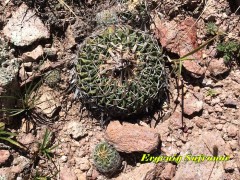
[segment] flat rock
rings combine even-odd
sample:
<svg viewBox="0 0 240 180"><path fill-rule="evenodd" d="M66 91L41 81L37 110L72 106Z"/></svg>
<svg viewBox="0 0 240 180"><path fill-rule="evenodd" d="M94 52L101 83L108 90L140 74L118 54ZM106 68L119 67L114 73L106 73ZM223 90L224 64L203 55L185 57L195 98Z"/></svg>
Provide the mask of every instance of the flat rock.
<svg viewBox="0 0 240 180"><path fill-rule="evenodd" d="M56 91L54 91L50 88L46 86L42 86L38 89L37 94L38 92L37 96L35 104L36 104L36 107L40 109L41 113L42 113L48 117L51 118L53 115L61 106L59 98L60 97L60 93Z"/></svg>
<svg viewBox="0 0 240 180"><path fill-rule="evenodd" d="M18 173L20 173L24 170L30 167L30 165L31 161L27 158L23 156L20 156L18 157L13 160L13 166L11 168L11 172Z"/></svg>
<svg viewBox="0 0 240 180"><path fill-rule="evenodd" d="M87 135L88 133L86 128L81 122L77 121L71 121L67 124L66 129L66 133L72 136L73 139L78 139L83 137Z"/></svg>
<svg viewBox="0 0 240 180"><path fill-rule="evenodd" d="M209 179L210 173L211 175L211 179L221 179L225 173L224 169L224 165L225 161L223 162L219 161L215 167L213 169L214 163L215 162L209 161L204 161L197 163L193 161L186 161L185 159L187 155L190 155L197 156L202 154L208 156L213 156L213 148L215 145L218 149L218 156L232 155L232 152L230 148L225 142L222 138L220 132L218 131L211 131L209 132L203 132L200 136L198 135L190 141L185 144L182 148L180 154L182 157L182 161L178 164L178 168L174 177L175 180L196 179ZM212 170L212 175L211 173Z"/></svg>
<svg viewBox="0 0 240 180"><path fill-rule="evenodd" d="M197 97L197 96L190 93L187 93L184 98L184 114L188 115L189 116L193 115L197 113L198 113L203 110L203 100L202 102L201 98Z"/></svg>
<svg viewBox="0 0 240 180"><path fill-rule="evenodd" d="M208 68L208 72L209 71L211 75L216 76L223 74L229 71L230 70L226 65L224 62L223 58L219 58L221 59L212 59L209 64Z"/></svg>
<svg viewBox="0 0 240 180"><path fill-rule="evenodd" d="M227 129L227 132L228 136L233 137L237 136L239 129L236 125L230 124Z"/></svg>
<svg viewBox="0 0 240 180"><path fill-rule="evenodd" d="M111 121L106 130L105 137L106 140L111 144L119 151L128 153L135 152L144 152L149 153L157 149L158 146L160 142L159 134L153 131L151 128L145 127L140 126L136 124L132 124L123 122L122 124L118 121Z"/></svg>
<svg viewBox="0 0 240 180"><path fill-rule="evenodd" d="M16 80L19 68L19 63L20 59L19 58L15 58L15 59L5 61L2 65L2 67L0 67L0 87L5 88L8 86L12 86L12 85Z"/></svg>
<svg viewBox="0 0 240 180"><path fill-rule="evenodd" d="M76 175L72 170L71 172L71 169L65 167L61 169L60 172L60 180L78 180L77 176Z"/></svg>
<svg viewBox="0 0 240 180"><path fill-rule="evenodd" d="M176 110L170 117L169 119L170 123L171 130L172 129L179 129L183 127L181 116L182 114L180 111Z"/></svg>
<svg viewBox="0 0 240 180"><path fill-rule="evenodd" d="M171 52L179 54L180 58L192 51L196 48L198 47L197 42L196 30L196 26L194 24L194 19L189 17L182 21L178 22L177 22L173 20L172 21L162 20L158 17L155 17L155 23L156 27L155 32L156 37L158 38L162 46L169 50ZM202 59L202 52L200 49L199 51L187 57L189 59L194 59L192 60L187 60L183 61L183 66L190 75L195 78L199 78L203 76L205 72L205 69L199 65L199 63Z"/></svg>
<svg viewBox="0 0 240 180"><path fill-rule="evenodd" d="M24 52L22 57L24 62L33 62L40 58L42 55L43 57L43 47L40 45L39 45L33 50L25 53Z"/></svg>
<svg viewBox="0 0 240 180"><path fill-rule="evenodd" d="M229 99L228 97L224 103L224 106L232 108L236 108L238 103L237 102L235 99L229 97Z"/></svg>
<svg viewBox="0 0 240 180"><path fill-rule="evenodd" d="M21 3L23 4L16 10L17 11L12 13L12 17L11 17L6 25L3 29L4 34L14 45L19 46L27 46L38 40L45 39L49 38L50 35L48 30L44 25L40 18L36 16L36 12L35 12L28 7L25 3Z"/></svg>
<svg viewBox="0 0 240 180"><path fill-rule="evenodd" d="M167 163L164 169L161 173L160 178L165 180L169 179L169 180L173 178L175 174L176 170L176 166L170 163Z"/></svg>
<svg viewBox="0 0 240 180"><path fill-rule="evenodd" d="M127 173L123 173L118 177L113 179L116 180L127 180L125 179L132 180L155 180L156 178L156 164L152 163L144 163L146 164L141 164L140 166L135 168L134 170Z"/></svg>
<svg viewBox="0 0 240 180"><path fill-rule="evenodd" d="M4 164L9 158L10 156L10 152L7 150L0 150L0 165Z"/></svg>
<svg viewBox="0 0 240 180"><path fill-rule="evenodd" d="M1 176L3 180L8 180L15 179L16 173L15 173L11 171L11 167L7 167L5 168L0 168L0 178Z"/></svg>

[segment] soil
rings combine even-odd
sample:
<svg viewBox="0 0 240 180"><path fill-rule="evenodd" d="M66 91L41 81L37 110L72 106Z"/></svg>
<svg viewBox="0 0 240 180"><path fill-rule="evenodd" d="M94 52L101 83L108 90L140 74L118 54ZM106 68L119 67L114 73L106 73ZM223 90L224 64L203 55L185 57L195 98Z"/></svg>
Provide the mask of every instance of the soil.
<svg viewBox="0 0 240 180"><path fill-rule="evenodd" d="M187 146L198 155L202 154L213 155L217 148L219 155L228 155L231 159L228 163L216 162L216 166L211 163L199 163L200 173L206 170L206 174L198 177L194 171L195 166L191 165L188 172L182 163L178 164L174 162L165 163L161 162L152 168L155 172L153 176L147 176L148 171L143 175L134 172L144 166L141 162L141 152L128 153L120 152L123 162L121 169L113 175L109 176L99 173L93 163L92 153L96 144L104 140L105 131L112 119L102 119L93 115L75 96L75 88L72 82L74 77L73 70L74 62L82 42L89 36L103 27L96 19L97 13L110 9L112 14L122 12L116 24L126 24L151 34L162 43L156 31L157 25L154 17L157 16L168 22L181 22L188 18L192 18L196 27L196 38L194 43L198 46L215 36L208 35L206 27L208 22L214 22L219 29L223 30L226 34L220 41L233 41L240 42L240 18L239 1L224 1L184 0L168 1L154 0L146 1L147 11L143 13L138 11L131 19L122 18L124 11L116 7L125 1L111 0L106 1L94 0L65 0L66 5L61 5L59 0L39 0L29 1L11 0L0 3L0 34L3 38L3 30L14 12L24 3L30 8L34 10L43 23L49 30L50 38L34 42L29 46L19 47L10 42L10 57L24 58L24 53L33 51L38 45L52 50L49 54L32 61L29 67L25 63L25 70L29 77L24 79L24 74L18 73L18 83L22 92L26 92L26 87L37 81L51 70L56 69L60 71L60 79L57 83L49 86L45 81L37 93L40 98L50 93L53 101L51 106L56 108L52 114L39 114L43 118L38 118L24 114L6 123L6 129L17 134L16 139L27 148L20 148L0 140L0 150L5 150L10 152L9 158L1 164L0 156L0 176L2 171L6 172L10 171L9 179L33 179L37 176L66 180L76 179L80 180L87 179L182 179L186 178L193 179L239 179L240 175L240 81L239 56L226 65L219 64L218 60L223 59L223 54L217 52L216 48L219 41L213 41L202 49L203 60L198 63L206 71L202 77L193 77L189 72L188 66L184 66L180 78L174 71L175 65L166 59L165 63L168 80L168 85L166 102L150 114L134 117L130 123L148 127L159 133L161 142L156 153L170 156L175 154L182 155L186 152ZM38 143L43 141L46 129L53 133L52 144L58 145L53 151L53 157L49 159L43 155L38 156ZM164 54L172 59L179 58L182 54L166 45L164 49ZM183 32L189 34L191 27L185 26ZM199 146L198 137L206 140ZM38 113L42 107L38 106L33 110ZM177 37L173 43L179 44ZM13 166L21 169L13 171ZM218 139L214 142L215 136L219 135ZM199 103L200 107L196 107L195 103ZM203 152L197 151L203 147ZM216 173L221 173L220 178Z"/></svg>

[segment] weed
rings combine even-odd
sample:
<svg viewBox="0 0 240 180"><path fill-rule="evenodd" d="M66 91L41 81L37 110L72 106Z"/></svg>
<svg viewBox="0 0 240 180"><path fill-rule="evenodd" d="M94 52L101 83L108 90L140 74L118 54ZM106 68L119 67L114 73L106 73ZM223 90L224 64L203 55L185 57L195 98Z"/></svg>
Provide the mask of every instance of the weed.
<svg viewBox="0 0 240 180"><path fill-rule="evenodd" d="M47 129L46 129L43 139L44 140L40 143L39 144L39 151L40 155L46 157L47 159L51 159L53 154L52 150L56 148L59 145L52 145L52 141L53 133L51 132Z"/></svg>
<svg viewBox="0 0 240 180"><path fill-rule="evenodd" d="M53 137L53 133L47 129L46 128L44 135L43 134L43 139L42 141L38 143L38 151L34 152L33 157L33 165L31 171L31 178L35 180L47 180L51 179L56 176L59 171L58 168L54 162L52 158L53 158L54 154L53 150L58 147L58 143L57 145L52 145L54 144ZM43 172L35 171L36 167L37 166L42 166L38 164L41 159L47 162L50 162L47 164L52 164L54 165L54 169L51 168L49 171L51 173L46 174L45 172L43 175ZM55 170L57 171L52 171ZM51 167L50 165L49 167Z"/></svg>
<svg viewBox="0 0 240 180"><path fill-rule="evenodd" d="M18 147L23 148L24 148L22 145L17 142L18 141L13 140L13 137L18 136L14 133L10 133L12 132L5 131L5 124L1 122L0 123L0 140L6 141Z"/></svg>
<svg viewBox="0 0 240 180"><path fill-rule="evenodd" d="M206 24L207 34L212 35L216 35L218 31L218 28L214 22L209 22Z"/></svg>
<svg viewBox="0 0 240 180"><path fill-rule="evenodd" d="M216 90L212 89L209 89L206 94L206 96L214 97L215 96L218 94Z"/></svg>
<svg viewBox="0 0 240 180"><path fill-rule="evenodd" d="M229 62L237 59L240 58L240 43L235 41L229 41L221 43L220 42L217 46L217 49L220 54L222 54L224 59L225 63L229 63ZM239 61L240 63L240 60Z"/></svg>

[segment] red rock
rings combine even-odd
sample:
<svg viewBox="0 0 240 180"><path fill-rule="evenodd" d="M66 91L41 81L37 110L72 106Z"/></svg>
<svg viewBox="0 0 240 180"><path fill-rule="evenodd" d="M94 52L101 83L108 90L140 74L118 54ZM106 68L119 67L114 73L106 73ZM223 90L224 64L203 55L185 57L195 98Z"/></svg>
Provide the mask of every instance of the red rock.
<svg viewBox="0 0 240 180"><path fill-rule="evenodd" d="M158 133L154 132L151 128L145 127L140 126L136 124L132 124L124 122L121 125L119 121L112 121L108 126L105 135L105 139L111 144L119 151L128 153L135 152L144 152L148 153L152 152L157 149L158 146L160 141Z"/></svg>
<svg viewBox="0 0 240 180"><path fill-rule="evenodd" d="M202 100L197 98L197 97L190 93L187 93L184 98L184 114L185 114L189 116L190 116L201 111L202 111L203 107L203 102Z"/></svg>
<svg viewBox="0 0 240 180"><path fill-rule="evenodd" d="M7 150L0 150L0 165L5 163L9 158L10 156L10 152Z"/></svg>
<svg viewBox="0 0 240 180"><path fill-rule="evenodd" d="M239 130L237 126L231 124L231 125L228 126L227 130L228 136L233 137L237 136L237 134Z"/></svg>
<svg viewBox="0 0 240 180"><path fill-rule="evenodd" d="M61 168L60 175L60 180L78 180L78 179L74 172L72 171L68 168L63 168L62 170Z"/></svg>
<svg viewBox="0 0 240 180"><path fill-rule="evenodd" d="M148 180L152 180L156 179L156 164L152 163L144 163L146 164L142 164L138 167L137 167L132 171L126 173L122 173L121 175L114 179L117 180Z"/></svg>
<svg viewBox="0 0 240 180"><path fill-rule="evenodd" d="M158 38L162 46L174 53L178 53L181 58L198 47L197 41L196 30L196 26L194 25L195 21L194 19L189 17L184 20L185 21L177 22L173 20L171 21L162 20L157 17L156 16L155 21L156 26L155 33L156 37ZM187 59L194 59L192 60L187 60L183 61L183 67L189 72L192 77L198 78L203 76L205 72L205 69L198 64L202 59L202 51L200 50L189 56L188 55Z"/></svg>
<svg viewBox="0 0 240 180"><path fill-rule="evenodd" d="M170 117L169 119L170 123L170 127L173 127L170 129L179 129L183 127L182 120L182 113L179 111L175 111Z"/></svg>
<svg viewBox="0 0 240 180"><path fill-rule="evenodd" d="M160 176L161 179L164 179L169 180L173 178L175 174L176 168L176 166L170 163L167 163L165 167Z"/></svg>
<svg viewBox="0 0 240 180"><path fill-rule="evenodd" d="M43 56L43 47L40 45L38 45L35 49L29 52L23 53L23 54L22 58L24 62L31 62L35 61L41 57Z"/></svg>
<svg viewBox="0 0 240 180"><path fill-rule="evenodd" d="M225 64L223 58L219 58L221 59L212 59L209 64L208 69L211 75L216 76L220 75L229 71L229 69Z"/></svg>
<svg viewBox="0 0 240 180"><path fill-rule="evenodd" d="M205 126L207 122L208 121L203 118L197 117L194 119L194 121L197 127L201 128L205 127Z"/></svg>
<svg viewBox="0 0 240 180"><path fill-rule="evenodd" d="M18 138L18 141L24 145L27 146L25 145L29 145L33 143L35 139L35 137L30 133L26 134L24 134L24 135Z"/></svg>

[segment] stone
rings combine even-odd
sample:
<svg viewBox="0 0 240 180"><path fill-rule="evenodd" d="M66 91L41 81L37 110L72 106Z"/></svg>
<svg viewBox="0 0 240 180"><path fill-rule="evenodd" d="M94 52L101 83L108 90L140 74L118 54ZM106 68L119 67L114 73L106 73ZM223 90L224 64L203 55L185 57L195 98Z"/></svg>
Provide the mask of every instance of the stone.
<svg viewBox="0 0 240 180"><path fill-rule="evenodd" d="M27 52L23 53L22 58L24 62L33 62L37 60L41 57L43 56L43 47L40 45L38 45L35 49L29 52Z"/></svg>
<svg viewBox="0 0 240 180"><path fill-rule="evenodd" d="M176 170L176 166L170 163L167 163L165 167L160 176L161 179L164 179L169 180L173 178L175 174Z"/></svg>
<svg viewBox="0 0 240 180"><path fill-rule="evenodd" d="M44 48L44 53L47 57L52 58L56 58L57 56L57 49L52 47L53 48Z"/></svg>
<svg viewBox="0 0 240 180"><path fill-rule="evenodd" d="M72 171L71 170L71 169L65 167L61 169L60 172L60 180L78 180L78 179L74 172Z"/></svg>
<svg viewBox="0 0 240 180"><path fill-rule="evenodd" d="M18 76L19 65L19 61L22 59L16 58L13 59L4 61L0 67L0 96L15 96L19 90L17 75ZM0 108L12 108L15 103L15 99L11 98L7 98L3 99L3 97L0 102ZM0 112L0 119L4 116L4 112Z"/></svg>
<svg viewBox="0 0 240 180"><path fill-rule="evenodd" d="M7 150L0 150L0 166L3 164L5 164L7 160L8 160L10 156L10 152Z"/></svg>
<svg viewBox="0 0 240 180"><path fill-rule="evenodd" d="M24 133L23 135L19 137L18 135L17 140L24 145L27 146L31 144L35 141L35 137L30 133L26 134Z"/></svg>
<svg viewBox="0 0 240 180"><path fill-rule="evenodd" d="M216 76L223 74L229 71L230 70L226 65L224 62L223 58L219 58L221 59L212 59L209 64L208 68L208 72L209 71L211 75Z"/></svg>
<svg viewBox="0 0 240 180"><path fill-rule="evenodd" d="M224 170L228 172L233 171L237 166L235 162L235 160L228 160L230 161L226 161L224 165Z"/></svg>
<svg viewBox="0 0 240 180"><path fill-rule="evenodd" d="M12 13L12 17L11 17L6 25L3 29L4 34L14 45L19 46L27 46L39 40L45 39L49 38L50 34L48 30L44 25L40 18L36 16L36 12L35 12L28 7L25 3L22 3L20 7L14 12Z"/></svg>
<svg viewBox="0 0 240 180"><path fill-rule="evenodd" d="M217 124L216 127L216 129L221 130L223 129L223 125L221 124Z"/></svg>
<svg viewBox="0 0 240 180"><path fill-rule="evenodd" d="M233 137L237 136L239 130L238 127L232 124L230 124L227 129L227 133L229 137Z"/></svg>
<svg viewBox="0 0 240 180"><path fill-rule="evenodd" d="M28 79L28 76L26 71L24 67L22 66L19 71L19 76L22 82Z"/></svg>
<svg viewBox="0 0 240 180"><path fill-rule="evenodd" d="M169 130L170 124L171 123L167 120L163 121L165 122L159 123L158 123L155 129L156 129L156 133L157 131L160 135L161 139L161 141L166 141L168 136L170 133L170 128Z"/></svg>
<svg viewBox="0 0 240 180"><path fill-rule="evenodd" d="M14 59L8 60L3 63L2 62L2 67L0 67L0 87L5 88L8 86L11 86L16 80L19 68L19 61L22 59L16 58Z"/></svg>
<svg viewBox="0 0 240 180"><path fill-rule="evenodd" d="M159 40L162 46L164 47L171 52L179 54L180 58L184 56L195 49L198 45L197 44L196 28L194 19L189 17L184 20L180 22L163 20L156 16L154 20L154 24L156 25L155 34L155 35ZM194 59L192 60L184 60L183 62L183 66L190 75L195 78L199 78L203 76L205 72L205 69L201 66L199 64L202 59L202 52L200 49L199 51L187 57L189 59Z"/></svg>
<svg viewBox="0 0 240 180"><path fill-rule="evenodd" d="M64 155L60 157L60 161L64 163L67 162L68 158L68 157Z"/></svg>
<svg viewBox="0 0 240 180"><path fill-rule="evenodd" d="M76 43L72 27L70 26L69 25L65 33L65 38L66 36L65 42L66 40L65 45L66 49L70 49L74 47L76 44Z"/></svg>
<svg viewBox="0 0 240 180"><path fill-rule="evenodd" d="M85 158L80 158L76 159L76 163L80 165L80 168L78 168L82 171L86 171L89 170L91 166L90 167L90 163L87 157L83 157Z"/></svg>
<svg viewBox="0 0 240 180"><path fill-rule="evenodd" d="M236 108L237 106L237 101L232 98L227 98L225 102L224 101L224 106L232 108Z"/></svg>
<svg viewBox="0 0 240 180"><path fill-rule="evenodd" d="M89 134L88 133L87 129L81 122L77 121L71 121L67 124L66 129L66 133L70 135L71 135L72 138L76 140L85 136Z"/></svg>
<svg viewBox="0 0 240 180"><path fill-rule="evenodd" d="M187 93L184 98L184 111L183 111L185 115L191 116L202 111L203 109L203 103L202 99L198 98L197 97L194 93L194 95L190 93Z"/></svg>
<svg viewBox="0 0 240 180"><path fill-rule="evenodd" d="M220 132L216 130L217 131L202 131L201 135L196 134L195 137L192 137L192 140L187 142L182 148L180 154L181 157L182 155L182 162L178 164L178 168L174 177L174 179L182 180L189 179L209 179L209 176L212 170L211 179L221 179L225 173L224 169L223 162L217 162L217 167L216 165L213 169L214 163L212 162L206 161L202 161L198 163L193 161L187 161L186 156L188 155L192 155L194 156L203 154L204 155L209 156L213 156L213 147L216 146L218 150L218 156L223 156L232 154L232 152L229 146L225 142L222 138Z"/></svg>
<svg viewBox="0 0 240 180"><path fill-rule="evenodd" d="M177 129L181 129L183 127L182 120L182 116L181 118L182 114L182 113L176 110L170 117L168 120L170 121L170 127L171 129L175 129L175 130Z"/></svg>
<svg viewBox="0 0 240 180"><path fill-rule="evenodd" d="M11 167L7 167L5 168L0 168L0 180L2 178L4 180L10 180L15 179L16 173L14 173L11 171Z"/></svg>
<svg viewBox="0 0 240 180"><path fill-rule="evenodd" d="M31 163L31 161L27 158L23 156L19 156L13 160L13 166L11 167L11 171L18 174L19 173L20 173L24 170L30 167Z"/></svg>
<svg viewBox="0 0 240 180"><path fill-rule="evenodd" d="M49 87L45 86L40 86L40 87L37 92L35 103L35 107L39 109L39 111L49 118L53 117L54 113L58 111L61 107L60 101L59 96L60 98L60 93L57 91L55 91Z"/></svg>
<svg viewBox="0 0 240 180"><path fill-rule="evenodd" d="M117 178L113 178L113 180L127 180L125 179L132 180L154 180L156 175L156 164L152 163L146 163L144 164L140 164L139 167L137 167L131 171L126 173L121 173Z"/></svg>
<svg viewBox="0 0 240 180"><path fill-rule="evenodd" d="M206 127L207 120L205 120L205 119L200 117L196 117L195 119L194 117L194 121L197 127L201 128Z"/></svg>
<svg viewBox="0 0 240 180"><path fill-rule="evenodd" d="M142 127L136 124L132 124L124 122L122 124L118 121L111 121L109 125L107 127L105 134L105 139L111 144L119 151L128 153L135 152L144 152L148 153L152 152L156 150L160 142L159 134L154 131L150 128L146 127Z"/></svg>

